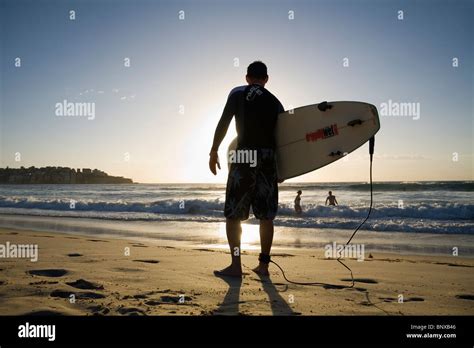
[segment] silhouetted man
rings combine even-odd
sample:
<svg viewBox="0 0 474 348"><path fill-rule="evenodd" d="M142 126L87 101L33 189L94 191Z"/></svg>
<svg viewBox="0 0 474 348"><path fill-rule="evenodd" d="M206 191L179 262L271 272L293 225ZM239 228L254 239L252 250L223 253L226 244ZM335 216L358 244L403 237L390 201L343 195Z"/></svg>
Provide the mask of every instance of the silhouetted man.
<svg viewBox="0 0 474 348"><path fill-rule="evenodd" d="M238 138L236 150L255 151L257 160L255 165L247 163L232 163L230 168L227 182L224 214L226 218L226 231L232 259L231 265L219 271L213 272L219 276L227 276L242 277L241 256L241 221L248 219L251 206L256 218L260 220L261 252L259 256L259 265L252 270L261 275L267 275L274 230L273 221L277 213L278 205L278 190L275 148L275 131L278 114L284 111L283 107L279 100L264 87L268 80L267 67L263 62L257 61L248 65L246 79L248 85L234 88L230 93L222 115L215 132L214 139L210 155L209 166L212 173L216 175L216 165L220 168L218 157L218 149L226 133L231 120L235 115Z"/></svg>

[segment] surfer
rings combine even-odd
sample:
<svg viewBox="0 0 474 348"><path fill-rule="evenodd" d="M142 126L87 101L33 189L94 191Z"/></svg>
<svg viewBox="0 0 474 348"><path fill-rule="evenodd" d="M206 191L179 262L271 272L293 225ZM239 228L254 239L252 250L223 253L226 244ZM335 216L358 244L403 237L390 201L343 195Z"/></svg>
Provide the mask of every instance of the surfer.
<svg viewBox="0 0 474 348"><path fill-rule="evenodd" d="M332 191L329 191L328 194L329 194L327 198L326 199L325 205L328 205L328 201L329 201L329 205L333 206L338 205L338 203L335 196L333 194L332 196Z"/></svg>
<svg viewBox="0 0 474 348"><path fill-rule="evenodd" d="M219 271L213 271L216 276L225 276L242 277L241 252L241 221L248 219L251 206L256 218L260 220L260 232L261 252L259 256L259 264L253 271L261 275L268 275L268 269L274 230L273 220L277 214L278 204L278 193L275 146L275 131L278 114L284 111L282 104L274 95L264 88L268 80L267 67L263 62L257 61L248 65L246 79L248 85L237 87L230 92L222 115L215 131L212 148L210 152L209 167L212 173L216 175L216 166L220 169L218 154L218 149L226 133L231 120L235 115L237 132L237 150L256 150L257 156L256 166L251 166L247 163L232 163L228 174L224 212L226 219L226 232L232 258L231 265Z"/></svg>
<svg viewBox="0 0 474 348"><path fill-rule="evenodd" d="M299 190L297 191L297 195L294 201L294 207L296 214L300 215L302 213L302 209L300 204L301 200L301 196L302 192L303 191Z"/></svg>

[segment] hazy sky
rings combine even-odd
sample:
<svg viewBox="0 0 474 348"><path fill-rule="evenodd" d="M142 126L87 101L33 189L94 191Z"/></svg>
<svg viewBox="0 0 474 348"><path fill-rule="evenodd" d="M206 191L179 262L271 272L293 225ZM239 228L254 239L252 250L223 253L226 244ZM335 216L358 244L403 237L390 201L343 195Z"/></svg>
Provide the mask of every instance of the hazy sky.
<svg viewBox="0 0 474 348"><path fill-rule="evenodd" d="M233 87L243 84L247 65L254 60L262 60L268 65L270 78L267 88L279 98L286 109L327 100L354 100L370 102L379 107L385 102L420 103L420 117L381 116L381 129L376 138L374 180L473 180L473 71L473 1L209 1L47 1L1 0L1 27L1 166L19 167L55 165L98 168L111 174L130 177L139 182L225 182L227 170L222 170L216 178L208 171L208 155L214 131L229 92ZM343 160L291 181L368 181L368 149L366 144ZM55 104L63 101L95 103L95 117L56 116ZM236 133L233 124L220 150L221 162L225 162L225 149ZM453 67L453 57L458 58L459 67ZM70 20L70 9L75 11L75 20ZM349 58L349 67L343 67L344 58ZM179 18L180 10L184 10L184 21ZM289 19L289 11L294 11L294 19ZM400 9L405 19L398 19Z"/></svg>

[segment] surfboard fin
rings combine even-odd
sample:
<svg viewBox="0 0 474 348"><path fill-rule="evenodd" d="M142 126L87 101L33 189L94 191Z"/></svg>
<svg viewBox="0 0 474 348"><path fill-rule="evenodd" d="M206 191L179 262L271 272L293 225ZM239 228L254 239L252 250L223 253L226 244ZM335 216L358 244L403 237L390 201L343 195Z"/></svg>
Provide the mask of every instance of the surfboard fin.
<svg viewBox="0 0 474 348"><path fill-rule="evenodd" d="M347 123L348 126L354 127L355 125L359 125L363 123L365 121L363 121L359 119L354 119L356 120L353 120Z"/></svg>
<svg viewBox="0 0 474 348"><path fill-rule="evenodd" d="M317 106L319 110L324 112L325 111L332 108L332 105L328 104L327 101L326 101L319 103Z"/></svg>

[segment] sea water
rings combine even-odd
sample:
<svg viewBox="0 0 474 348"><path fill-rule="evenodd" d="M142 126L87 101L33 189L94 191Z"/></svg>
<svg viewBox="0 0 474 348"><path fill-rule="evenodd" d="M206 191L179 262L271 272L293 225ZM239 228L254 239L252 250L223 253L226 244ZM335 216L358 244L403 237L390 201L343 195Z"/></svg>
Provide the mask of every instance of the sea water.
<svg viewBox="0 0 474 348"><path fill-rule="evenodd" d="M72 232L102 233L133 238L154 238L190 241L196 244L225 244L223 208L225 197L225 184L131 184L127 185L0 185L0 226ZM424 250L448 252L453 244L459 244L469 254L474 254L474 206L473 201L474 183L470 181L457 182L394 182L374 183L373 210L370 218L357 236L384 250L397 249L408 250L415 245L424 246ZM366 183L295 183L279 185L279 213L275 221L276 228L275 245L295 247L320 247L325 243L334 241L343 242L366 216L370 201L370 185ZM301 202L303 215L294 214L293 201L298 190L303 190ZM324 206L328 191L332 191L338 200L339 206ZM247 229L254 234L258 229L258 221L251 217L246 223ZM258 246L257 238L248 244Z"/></svg>

